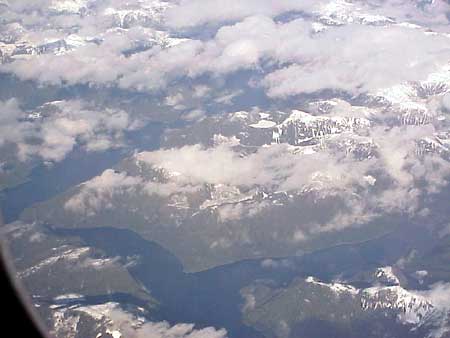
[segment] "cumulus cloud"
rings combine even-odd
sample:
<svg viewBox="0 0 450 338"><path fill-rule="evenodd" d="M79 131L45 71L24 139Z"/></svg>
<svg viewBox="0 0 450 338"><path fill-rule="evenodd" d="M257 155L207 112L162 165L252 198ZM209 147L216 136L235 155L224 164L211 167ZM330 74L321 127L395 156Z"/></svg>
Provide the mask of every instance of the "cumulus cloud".
<svg viewBox="0 0 450 338"><path fill-rule="evenodd" d="M429 290L417 292L421 295L425 296L433 304L439 308L444 309L450 309L450 283L436 283L431 286Z"/></svg>
<svg viewBox="0 0 450 338"><path fill-rule="evenodd" d="M123 131L133 129L133 124L127 113L123 111L105 108L98 110L92 107L88 103L80 101L63 101L47 103L37 111L29 112L23 111L15 99L4 102L0 102L2 111L1 118L1 124L2 132L0 138L0 145L8 143L17 145L19 159L25 161L32 157L37 157L47 161L60 161L77 146L82 146L88 151L101 151L121 146L123 142Z"/></svg>
<svg viewBox="0 0 450 338"><path fill-rule="evenodd" d="M0 101L0 147L6 143L16 143L22 141L24 132L31 127L31 123L21 123L20 120L24 114L20 108L19 103L16 99L12 99L5 101Z"/></svg>
<svg viewBox="0 0 450 338"><path fill-rule="evenodd" d="M283 99L290 106L289 96L331 89L356 95L368 92L373 97L386 90L392 94L386 99L399 104L393 107L402 109L418 96L418 90L401 94L412 82L430 79L430 74L437 74L445 91L450 82L444 70L450 58L449 35L444 33L448 3L441 1L420 4L406 0L370 1L234 1L223 7L218 1L184 0L171 4L149 5L138 1L125 4L113 0L92 6L82 15L65 12L48 16L49 27L33 31L21 19L26 2L12 7L11 22L22 25L14 32L39 46L47 35L57 39L73 39L75 30L80 43L57 54L46 52L13 58L1 66L1 71L14 73L20 78L60 85L86 84L100 86L111 86L142 91L167 90L164 103L176 110L190 110L184 115L186 120L202 119L209 107L191 110L188 103L190 94L186 87L192 85L192 97L215 100L214 104L230 104L243 92L242 88L231 88L219 96L211 82L226 83L230 76L244 70L252 74L249 85L263 89L274 102ZM226 191L227 196L246 196L260 189L270 192L283 191L303 191L318 189L345 194L348 211L338 215L330 228L366 221L381 211L416 212L421 194L437 192L447 183L448 165L440 156L417 154L417 140L434 135L436 126L430 125L418 127L373 128L368 135L377 147L377 156L365 161L356 161L342 152L322 151L311 154L295 154L288 145L273 145L242 154L227 143L210 147L194 145L139 154L137 159L169 173L165 181L150 180L129 176L125 173L106 172L98 178L108 189L95 184L83 186L79 195L65 205L69 210L84 210L92 214L103 206L110 207L107 200L129 190L170 199L176 193L183 195L196 193L206 185L238 187L238 192ZM0 141L17 143L22 159L35 156L58 162L77 145L89 151L102 150L120 145L123 132L132 128L131 116L122 111L100 110L74 102L61 103L59 113L34 121L23 120L17 101L3 103L9 116L4 118L5 131ZM249 217L266 209L265 203L238 203L217 207L217 213L223 222ZM376 108L357 110L348 103L338 102L331 112L346 116L368 117ZM198 36L195 26L213 25L212 36ZM447 94L432 104L448 110ZM150 13L160 13L162 21L155 25ZM377 189L384 179L389 180L389 188ZM180 39L176 29L185 29L186 38ZM307 15L280 15L303 10ZM133 13L150 21L131 20ZM419 188L417 182L424 182L427 189ZM297 240L306 236L299 230ZM125 24L125 15L134 23Z"/></svg>
<svg viewBox="0 0 450 338"><path fill-rule="evenodd" d="M277 269L282 268L286 269L289 268L293 268L293 262L288 259L280 259L276 260L272 259L265 259L261 262L261 266L264 268L271 269Z"/></svg>
<svg viewBox="0 0 450 338"><path fill-rule="evenodd" d="M198 78L206 74L215 77L222 77L241 70L254 70L258 77L265 77L260 84L270 97L283 97L328 89L343 90L355 94L363 92L375 92L402 82L422 80L448 62L450 55L448 35L428 32L426 27L398 24L394 21L384 25L360 24L353 16L353 12L366 13L371 18L385 15L391 17L390 11L397 15L404 4L410 13L407 17L432 21L432 14L449 6L441 2L420 8L403 1L373 2L369 5L362 2L341 2L346 6L350 6L349 18L340 25L331 25L319 33L315 33L315 27L325 14L332 18L343 16L340 12L333 14L321 7L329 2L269 1L235 1L223 7L217 1L187 0L167 11L167 23L176 27L218 22L225 22L212 39L173 39L170 32L159 32L149 28L114 30L96 26L94 22L104 22L87 16L86 22L80 24L84 33L101 34L97 39L86 39L80 46L56 56L50 53L15 59L10 63L1 65L0 71L14 73L22 79L37 79L42 82L56 84L76 84L115 85L123 88L147 91L163 89L186 78ZM289 21L276 21L273 17L279 14L295 10L308 10L315 15ZM138 51L128 56L127 52L134 49ZM101 19L104 11L95 14ZM150 39L156 43L148 45Z"/></svg>
<svg viewBox="0 0 450 338"><path fill-rule="evenodd" d="M136 326L136 318L130 314L117 308L111 312L109 317L113 320L115 326L123 336L133 338L227 338L227 333L225 329L220 329L218 330L212 327L208 327L201 329L196 329L194 324L188 324L182 323L171 326L168 322L150 322L146 321Z"/></svg>
<svg viewBox="0 0 450 338"><path fill-rule="evenodd" d="M142 153L138 155L139 160L165 170L172 175L174 181L183 184L223 184L250 188L254 186L261 186L271 190L280 189L286 191L302 189L305 185L314 184L331 187L343 186L348 183L355 180L354 176L349 173L349 167L353 166L353 172L365 172L371 164L365 162L355 163L351 161L346 163L345 159L337 159L327 153L316 153L304 156L293 153L288 145L282 144L277 144L259 149L254 153L244 156L233 150L228 144L221 144L215 147L205 148L200 145L196 145ZM208 166L203 165L208 162Z"/></svg>
<svg viewBox="0 0 450 338"><path fill-rule="evenodd" d="M91 43L56 57L51 54L42 54L26 59L18 59L11 63L1 65L0 71L13 73L23 80L37 80L42 83L57 85L66 85L85 84L109 86L114 85L127 89L144 90L155 90L166 87L172 79L186 74L201 46L199 41L186 41L174 47L161 50L159 47L125 57L123 46L116 46L114 41L109 49L106 40L99 44Z"/></svg>
<svg viewBox="0 0 450 338"><path fill-rule="evenodd" d="M195 329L195 324L177 324L172 326L167 322L146 322L138 327L135 327L130 317L125 315L121 312L111 313L111 318L116 322L124 336L132 338L227 338L227 333L225 329L218 330L212 327L208 327L201 329Z"/></svg>
<svg viewBox="0 0 450 338"><path fill-rule="evenodd" d="M308 15L342 23L342 20L351 20L355 14L364 14L368 16L367 20L374 20L382 17L399 20L411 20L424 24L444 24L448 23L445 13L450 10L450 6L446 1L440 0L429 2L420 2L405 0L385 1L381 0L369 1L328 1L324 0L316 1L296 1L286 0L274 2L249 0L245 1L230 1L226 7L218 0L213 1L199 0L183 0L175 6L169 9L165 15L166 23L173 28L183 28L209 24L217 24L225 22L237 21L252 15L264 15L270 17L275 17L283 13L296 12L303 12Z"/></svg>
<svg viewBox="0 0 450 338"><path fill-rule="evenodd" d="M79 212L88 215L93 215L97 212L103 209L109 209L113 207L112 198L118 194L129 193L135 191L137 185L142 182L141 178L128 176L124 173L116 173L114 170L108 169L100 175L85 183L80 187L80 191L69 199L64 206L67 210L74 212Z"/></svg>
<svg viewBox="0 0 450 338"><path fill-rule="evenodd" d="M361 185L362 176L371 166L370 162L356 162L334 157L328 153L320 153L304 156L293 153L287 145L275 145L263 148L254 153L245 156L232 149L232 145L223 143L209 148L198 145L141 153L137 155L137 160L154 171L162 173L164 179L145 179L139 176L128 176L125 172L118 173L110 170L80 186L80 190L65 203L66 210L91 216L100 210L113 208L114 198L128 193L160 196L164 198L193 194L200 191L210 191L211 198L204 201L200 208L214 207L218 200L230 202L217 206L218 222L235 221L244 217L252 217L271 207L271 203L267 201L252 200L252 196L259 190L270 192L287 191L298 193L312 189L322 189L326 191L353 189L353 185L357 186Z"/></svg>
<svg viewBox="0 0 450 338"><path fill-rule="evenodd" d="M109 303L87 306L80 306L76 307L72 310L59 309L55 310L53 314L54 320L58 320L58 316L62 316L66 320L81 313L96 319L96 322L105 327L105 331L115 337L115 336L134 338L226 338L228 335L226 329L217 329L213 327L196 328L194 324L182 323L172 325L165 321L158 322L154 322L125 310L117 303ZM77 334L75 330L69 327L60 327L57 324L55 329L63 331L66 336L69 333ZM68 297L73 297L73 295L64 295L59 298L70 296Z"/></svg>
<svg viewBox="0 0 450 338"><path fill-rule="evenodd" d="M438 35L433 37L427 35L424 31L395 26L384 27L357 25L348 25L328 30L312 37L305 34L300 38L295 38L289 43L286 55L280 55L277 59L292 63L267 75L261 83L267 90L269 96L280 97L329 89L341 90L356 94L363 92L376 92L381 89L387 88L406 81L415 81L425 80L430 73L438 70L436 64L445 65L449 59L450 51L442 46L448 43L448 37ZM293 51L296 46L298 51Z"/></svg>
<svg viewBox="0 0 450 338"><path fill-rule="evenodd" d="M250 218L258 214L264 210L269 209L271 205L269 201L252 201L248 203L244 203L226 204L222 205L217 208L218 216L218 221L220 222L237 221L244 218Z"/></svg>
<svg viewBox="0 0 450 338"><path fill-rule="evenodd" d="M450 4L445 0L423 1L398 0L392 1L377 0L369 2L360 0L359 3L363 2L368 3L369 6L373 6L377 13L386 16L394 18L399 22L413 22L425 26L429 25L434 29L448 31L448 24L449 20L447 14L450 10Z"/></svg>
<svg viewBox="0 0 450 338"><path fill-rule="evenodd" d="M321 1L309 1L281 0L276 2L268 0L248 0L244 1L234 0L230 1L225 5L221 0L183 0L177 5L170 9L166 13L166 20L169 26L175 28L192 27L205 24L214 24L222 22L233 21L239 20L252 15L258 14L273 17L285 12L294 11L310 11Z"/></svg>
<svg viewBox="0 0 450 338"><path fill-rule="evenodd" d="M270 192L278 191L299 192L317 189L345 196L347 206L328 227L321 227L321 231L334 230L354 224L364 224L380 213L397 212L416 213L420 207L420 197L426 194L439 192L448 182L450 175L450 164L436 154L421 155L417 151L417 142L423 138L432 136L434 132L433 127L413 126L387 128L375 128L369 133L377 149L377 156L363 161L356 161L352 158L340 153L331 153L327 151L304 155L292 153L290 147L283 144L260 148L254 153L243 155L225 143L208 149L198 145L139 154L140 160L174 174L172 182L182 185L187 184L193 185L206 183L215 185L222 184L241 187L246 190L258 187ZM234 219L251 216L249 210L257 213L269 206L258 204L239 204L219 208L219 215L225 219ZM381 187L374 176L382 180L389 179L389 183L382 188L373 189L375 185ZM202 165L208 163L208 168Z"/></svg>
<svg viewBox="0 0 450 338"><path fill-rule="evenodd" d="M364 92L374 92L407 81L416 81L425 80L429 74L439 70L439 66L446 65L450 56L450 50L442 46L448 45L449 37L442 35L429 35L423 30L399 26L388 26L348 25L334 28L318 34L311 34L313 28L311 22L300 19L285 23L274 22L271 18L263 16L251 16L233 25L221 27L213 39L206 41L192 41L183 43L150 58L147 64L152 67L139 74L125 74L121 84L126 87L142 85L143 75L153 80L153 74L157 74L159 78L173 79L182 75L195 78L203 74L223 75L245 69L259 70L266 76L261 83L270 97L281 97L330 89L347 91L356 94ZM152 83L164 85L160 80L155 79ZM277 70L271 71L274 66Z"/></svg>
<svg viewBox="0 0 450 338"><path fill-rule="evenodd" d="M136 160L140 167L152 170L147 178L108 171L84 185L79 192L66 203L66 208L73 211L94 213L104 206L108 207L115 192L120 194L129 192L160 196L168 201L175 196L186 196L207 191L210 196L193 209L215 208L219 222L231 222L246 218L251 218L271 208L273 204L268 200L254 198L260 192L267 194L282 192L297 196L316 190L323 196L332 196L342 198L343 206L329 223L310 231L317 233L339 230L355 224L365 224L377 216L393 212L414 214L420 211L422 196L439 192L448 182L450 175L450 164L435 153L424 155L417 151L419 140L434 135L435 129L431 126L409 126L371 129L370 136L376 148L376 156L360 161L343 152L324 149L318 152L304 154L296 152L288 144L273 144L244 154L232 143L220 143L207 147L198 144L178 148L164 149L136 154ZM293 240L304 241L308 234L298 228Z"/></svg>
<svg viewBox="0 0 450 338"><path fill-rule="evenodd" d="M274 144L269 147L263 147L245 156L232 148L229 144L219 144L214 147L206 148L200 145L187 146L141 153L137 156L139 160L172 173L173 182L195 185L202 183L250 187L255 186L263 186L270 190L296 191L307 185L316 184L322 187L340 188L357 183L364 184L366 178L375 168L383 171L400 187L413 187L415 179L427 179L430 191L437 190L444 184L448 166L446 161L431 155L420 161L416 153L417 141L434 133L435 129L431 126L410 126L387 128L372 128L370 135L377 147L378 157L364 161L357 161L341 154L324 151L304 155L293 153L288 144ZM428 161L441 168L444 172L425 170L429 166ZM436 178L429 176L436 174Z"/></svg>

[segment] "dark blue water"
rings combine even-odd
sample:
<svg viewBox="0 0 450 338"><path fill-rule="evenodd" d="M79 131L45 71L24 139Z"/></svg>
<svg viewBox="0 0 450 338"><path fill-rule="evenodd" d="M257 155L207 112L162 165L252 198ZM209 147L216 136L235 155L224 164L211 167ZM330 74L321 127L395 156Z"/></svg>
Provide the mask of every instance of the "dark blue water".
<svg viewBox="0 0 450 338"><path fill-rule="evenodd" d="M399 257L418 245L419 237L410 235L420 230L409 224L408 228L400 228L396 231L375 240L353 245L343 245L298 257L284 258L289 264L265 269L261 264L261 260L247 260L196 273L185 273L179 260L167 250L157 244L144 239L132 231L113 228L79 229L48 229L60 236L79 236L88 245L102 250L107 255L113 257L139 256L138 264L128 268L131 275L143 284L158 301L161 306L155 311L151 311L153 320L166 320L173 324L181 322L195 323L200 327L212 326L226 328L230 337L244 338L263 337L260 333L242 323L241 307L244 301L240 293L241 289L259 280L265 280L273 286L280 287L286 286L296 277L316 276L326 281L330 280L338 274L346 273L350 276L357 272L395 262ZM102 301L118 301L114 295L105 295L89 300L95 302ZM138 304L136 299L120 295L120 302ZM410 236L405 236L406 230ZM430 239L422 238L424 242Z"/></svg>
<svg viewBox="0 0 450 338"><path fill-rule="evenodd" d="M288 258L290 265L267 269L262 267L260 260L249 260L212 269L197 273L185 273L179 260L168 251L157 244L145 240L135 233L122 229L106 228L75 230L52 230L62 236L80 236L88 245L103 250L108 256L115 257L140 256L139 264L129 267L130 274L147 288L160 304L159 308L151 313L153 320L166 320L173 324L181 322L195 323L200 327L213 326L227 329L230 337L245 338L261 338L262 334L242 324L241 308L243 300L240 294L241 289L261 279L267 280L280 287L288 285L293 278L314 275L325 281L329 280L338 274L350 276L354 273L375 267L391 264L414 248L430 241L429 238L418 236L414 233L422 233L418 228L416 232L411 224L382 238L360 244L340 246L300 257ZM50 168L42 166L35 169L27 182L14 188L3 191L0 196L0 207L7 223L16 220L24 209L36 203L47 200L68 189L99 174L106 169L111 167L127 156L135 149L156 149L159 145L159 138L164 126L160 125L153 125L129 137L131 144L128 149L97 153L86 153L79 150L75 151L63 161ZM126 294L111 294L85 298L82 304L97 304L107 301L116 301L144 306L145 302Z"/></svg>
<svg viewBox="0 0 450 338"><path fill-rule="evenodd" d="M105 170L110 168L129 155L136 149L154 149L158 147L161 133L164 128L163 124L152 124L141 130L127 136L131 146L124 149L107 151L108 152L94 152L88 153L79 149L75 150L67 156L64 160L49 167L43 165L39 166L33 170L28 181L18 186L0 192L0 210L2 211L4 222L9 223L15 221L23 210L39 202L45 201L63 192L72 187L100 174Z"/></svg>
<svg viewBox="0 0 450 338"><path fill-rule="evenodd" d="M167 320L173 324L181 322L194 323L199 327L214 326L218 328L225 327L231 337L253 338L262 337L259 333L242 323L240 307L242 303L240 290L258 279L271 279L274 283L281 284L297 275L296 271L284 268L270 270L262 268L259 261L245 261L235 264L224 266L198 273L185 273L178 259L165 249L157 244L145 240L136 234L128 230L109 228L97 228L99 229L67 230L54 230L58 235L67 236L80 236L88 245L101 249L109 256L139 256L139 263L128 269L133 277L141 282L161 304L157 311L153 313L152 320ZM135 302L130 298L129 303Z"/></svg>
<svg viewBox="0 0 450 338"><path fill-rule="evenodd" d="M146 287L160 304L158 310L150 312L153 320L166 320L173 324L181 322L194 323L199 327L213 326L219 328L226 327L230 337L244 338L263 337L260 333L243 324L241 310L243 300L240 293L241 289L261 279L269 281L273 285L281 287L286 286L296 277L316 276L325 281L330 280L337 275L345 276L379 266L391 264L414 248L418 247L420 241L429 242L429 238L413 235L421 232L422 225L417 225L417 230L410 224L384 237L359 244L339 246L300 257L286 258L290 264L273 268L263 268L260 260L248 260L196 273L185 273L179 260L167 250L155 243L145 240L132 231L112 228L82 229L49 229L60 236L79 236L88 245L102 250L107 255L113 257L140 256L138 264L128 268L132 276ZM23 209L37 202L48 199L65 190L98 174L115 164L128 154L122 151L99 154L88 154L76 152L59 164L50 169L40 168L34 172L29 182L13 189L6 190L2 203L7 222L16 219ZM109 301L145 306L146 302L126 294L109 294L86 298L79 304L97 304ZM147 146L149 141L142 145Z"/></svg>
<svg viewBox="0 0 450 338"><path fill-rule="evenodd" d="M101 172L117 163L124 155L122 151L110 151L106 153L86 153L78 150L74 152L66 159L50 168L48 168L42 165L33 170L30 179L26 182L14 188L7 189L0 193L0 205L5 223L9 223L17 219L22 211L33 204L47 200L66 190L71 187L89 179L101 173Z"/></svg>

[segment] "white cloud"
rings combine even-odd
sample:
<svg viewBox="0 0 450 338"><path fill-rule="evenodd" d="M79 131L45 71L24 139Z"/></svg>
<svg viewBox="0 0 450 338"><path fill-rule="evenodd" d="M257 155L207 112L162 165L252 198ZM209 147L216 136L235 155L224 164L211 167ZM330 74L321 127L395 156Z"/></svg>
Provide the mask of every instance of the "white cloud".
<svg viewBox="0 0 450 338"><path fill-rule="evenodd" d="M450 283L437 283L432 285L430 289L425 291L418 291L417 293L421 295L426 297L433 304L437 307L442 309L450 309Z"/></svg>
<svg viewBox="0 0 450 338"><path fill-rule="evenodd" d="M109 209L113 207L112 200L115 196L125 193L130 193L135 191L138 184L142 183L141 178L128 176L124 173L117 173L113 170L109 169L104 171L101 175L96 177L81 185L79 192L66 201L64 205L65 209L71 211L91 216L103 209Z"/></svg>
<svg viewBox="0 0 450 338"><path fill-rule="evenodd" d="M11 99L6 101L0 101L0 147L6 143L17 143L23 141L23 135L27 129L31 128L31 123L20 123L20 119L24 117L23 113L19 106L19 102L15 99Z"/></svg>
<svg viewBox="0 0 450 338"><path fill-rule="evenodd" d="M229 0L226 4L219 0L183 0L177 5L170 9L166 13L166 20L169 25L174 28L192 27L205 24L215 24L228 21L236 21L252 15L263 15L273 17L286 12L293 11L311 11L320 1L314 1L308 0L304 1L288 0L280 0L276 1L266 0L247 0L243 1L237 0Z"/></svg>
<svg viewBox="0 0 450 338"><path fill-rule="evenodd" d="M381 0L369 1L331 1L321 0L313 1L309 0L303 1L287 0L275 1L264 0L228 1L226 6L219 0L182 0L175 6L169 9L165 14L166 23L171 27L176 29L193 27L203 25L211 25L241 20L251 15L264 15L270 17L275 17L281 14L296 11L304 12L308 15L330 18L338 22L347 22L339 17L352 19L355 14L366 14L365 18L369 22L380 17L393 18L399 21L408 20L423 24L439 24L444 25L448 23L445 13L450 9L449 4L442 0L433 1L428 4L424 2L423 6L419 6L416 1L404 0L385 1Z"/></svg>
<svg viewBox="0 0 450 338"><path fill-rule="evenodd" d="M30 113L21 110L17 101L11 100L1 103L1 127L0 145L9 143L17 145L19 158L24 161L32 157L37 157L49 161L60 161L78 145L83 147L88 151L101 151L121 146L123 142L123 131L133 129L133 123L125 111L104 108L100 110L91 107L88 103L80 101L62 101L49 103L40 108L45 112L35 112L37 117L29 118ZM53 110L48 114L47 109Z"/></svg>
<svg viewBox="0 0 450 338"><path fill-rule="evenodd" d="M102 206L107 206L115 191L126 193L129 188L131 192L159 196L167 199L173 196L191 195L205 190L208 184L211 197L202 203L200 209L212 207L216 210L219 222L227 222L245 218L251 218L271 207L271 201L252 199L257 190L272 193L282 191L295 195L303 194L308 191L317 191L324 196L340 196L345 204L330 222L313 231L318 232L338 230L356 224L365 224L378 215L394 212L415 213L420 211L421 196L438 192L447 184L450 176L450 164L439 156L432 154L423 156L417 152L417 141L434 134L434 128L430 126L410 126L387 128L373 128L370 133L376 148L376 156L359 162L344 153L325 150L310 154L295 153L288 144L275 144L260 148L250 154L243 154L235 148L235 143L218 143L210 147L195 145L139 153L136 158L141 168L151 168L162 175L165 179L146 179L108 171L84 185L79 193L66 203L66 208L75 211L81 211L93 214ZM303 241L309 234L298 228L294 240ZM104 181L107 188L103 188Z"/></svg>
<svg viewBox="0 0 450 338"><path fill-rule="evenodd" d="M282 97L328 89L344 90L355 94L363 92L375 92L405 81L425 80L429 74L448 62L450 55L448 34L429 34L426 28L414 28L393 24L385 26L353 24L329 27L319 34L314 34L314 17L284 22L275 22L272 16L291 10L321 10L317 2L281 1L234 1L226 6L221 6L218 1L191 0L184 1L167 12L168 22L178 26L235 20L240 21L220 27L211 40L185 40L168 48L161 48L165 43L159 43L152 48L126 57L123 52L144 43L157 33L151 29L108 30L90 16L81 25L87 32L100 34L100 44L88 43L58 56L50 54L35 55L0 66L2 71L14 73L22 79L37 79L41 82L56 84L76 84L117 85L122 88L146 91L162 89L186 77L195 78L205 74L219 77L244 69L250 69L265 77L261 84L270 97ZM390 11L399 16L403 5L407 7L410 17L432 22L432 14L446 6L441 1L422 10L403 1L368 4L355 2L359 12L382 13L388 16ZM165 32L160 40L171 41Z"/></svg>
<svg viewBox="0 0 450 338"><path fill-rule="evenodd" d="M368 170L369 163L362 162L356 163L342 159L337 159L326 153L317 153L304 156L292 153L287 145L282 144L258 149L255 153L244 156L234 150L227 144L221 144L211 148L205 148L199 145L187 146L138 154L138 159L155 167L163 169L168 172L174 182L193 185L204 184L222 184L247 187L260 186L273 190L279 189L288 191L302 189L305 185L314 184L331 187L336 186L342 186L357 179L349 171L349 166L353 168L352 172ZM203 165L208 162L208 166ZM322 175L317 175L318 171Z"/></svg>
<svg viewBox="0 0 450 338"><path fill-rule="evenodd" d="M293 263L288 259L276 259L278 260L270 259L264 259L261 263L261 267L269 269L288 268L293 268Z"/></svg>
<svg viewBox="0 0 450 338"><path fill-rule="evenodd" d="M155 194L159 196L168 197L176 193L180 194L193 193L199 190L199 186L195 185L192 185L188 183L182 185L181 182L171 182L163 183L148 181L142 187L144 193L151 195Z"/></svg>
<svg viewBox="0 0 450 338"><path fill-rule="evenodd" d="M114 323L114 329L118 330L124 337L137 338L227 338L227 331L224 329L216 329L212 327L208 327L201 329L196 329L194 324L187 324L183 323L171 325L167 322L152 322L144 321L136 325L136 318L130 314L118 308L117 308L108 315Z"/></svg>
<svg viewBox="0 0 450 338"><path fill-rule="evenodd" d="M342 228L354 224L366 223L377 215L394 211L413 213L419 211L421 195L439 192L448 182L450 175L450 164L439 156L432 154L422 156L417 153L417 141L433 135L434 129L431 125L427 127L421 126L411 126L388 128L373 128L370 135L377 148L377 157L363 161L358 161L342 154L325 151L306 155L294 154L288 146L282 144L261 148L250 154L244 155L233 149L231 144L221 144L208 148L197 145L142 153L137 156L140 160L166 172L172 184L176 186L199 186L203 184L222 185L241 188L247 191L256 187L272 192L276 191L299 192L316 189L345 197L347 208L337 215L335 220L327 226L321 227L321 231ZM240 203L218 208L218 213L223 221L252 216L268 207L264 204L246 204ZM391 180L383 189L376 188L378 180L374 176L380 175ZM367 183L368 176L372 177L371 184ZM249 210L254 212L251 216Z"/></svg>
<svg viewBox="0 0 450 338"><path fill-rule="evenodd" d="M331 29L319 34L311 36L304 34L299 37L293 37L291 41L284 40L289 47L278 49L286 51L279 54L277 60L292 63L267 75L261 84L267 89L268 95L274 97L283 97L304 93L309 93L326 89L343 90L355 94L363 92L374 93L381 89L387 88L406 81L416 81L425 80L429 74L439 69L436 65L445 65L450 57L450 50L441 47L448 44L449 37L438 35L431 36L422 31L396 26L384 27L380 26L348 25Z"/></svg>
<svg viewBox="0 0 450 338"><path fill-rule="evenodd" d="M157 29L165 29L164 24L170 25L168 32L158 32L151 28L138 26L128 29L110 29L121 12L111 8L116 7L151 12L143 2L131 2L125 5L110 1L95 7L84 17L56 15L49 18L49 27L29 32L23 24L23 36L35 43L42 42L46 36L67 38L65 29L73 24L79 29L78 34L84 42L78 47L55 56L50 53L20 58L1 66L2 71L12 72L22 79L37 79L43 83L64 84L116 85L124 89L147 90L169 89L164 103L176 109L190 109L184 116L188 120L202 118L206 112L189 107L190 92L176 87L178 81L210 77L224 84L227 75L243 70L253 71L252 83L266 90L269 97L288 100L291 95L314 92L326 89L343 90L353 94L368 93L379 94L380 90L407 87L406 82L428 79L430 74L443 69L450 59L449 36L444 34L445 11L450 7L444 1L436 1L421 8L414 2L404 0L363 2L295 1L232 1L224 6L216 0L181 0L164 15L166 20ZM243 155L227 143L208 148L197 145L140 154L139 159L172 173L167 182L155 182L108 172L101 179L116 177L119 190L138 189L143 193L168 198L177 192L181 194L195 193L206 184L236 186L245 192L257 187L271 192L319 189L344 194L351 213L339 214L330 228L366 221L380 210L415 212L423 189L418 189L416 182L425 180L427 193L437 192L445 185L449 171L447 162L436 156L417 157L415 141L436 133L431 125L421 127L373 128L369 135L377 145L378 158L362 161L326 151L308 155L294 154L287 145L274 145ZM25 114L13 100L3 103L6 114L0 117L0 142L15 142L23 159L34 156L53 161L60 161L77 145L89 151L103 150L121 145L123 131L132 128L131 116L122 111L100 110L72 101L61 104L59 113L32 123L19 119ZM112 188L104 189L95 185L82 188L78 199L68 203L69 208L94 212L116 193ZM209 99L221 104L229 104L243 92L240 87L226 90L218 97L213 86L193 84L192 97ZM192 27L210 23L218 29L211 39L170 40L169 33L181 28ZM265 209L265 204L238 204L217 208L220 219L224 221L247 217ZM370 196L380 180L367 185L367 177L373 177L372 171L382 172L392 181L389 188ZM365 117L374 111L354 110L350 104L338 102L333 111L342 115ZM281 21L274 18L283 13L303 10L312 15L298 19ZM376 15L393 19L382 25L368 25L360 18ZM432 104L449 109L446 95ZM154 46L145 45L142 51L127 55L123 52L142 47L149 40ZM342 26L334 26L326 22L330 17L342 22ZM29 1L21 1L15 8L24 9ZM314 28L320 20L324 29L318 33ZM403 20L413 20L417 25L399 24ZM38 139L37 145L27 141L30 136ZM428 27L437 28L435 33L427 32ZM410 99L409 95L396 97L400 100ZM97 39L95 43L87 42L94 35ZM298 239L305 235L299 230ZM324 9L321 4L331 4Z"/></svg>
<svg viewBox="0 0 450 338"><path fill-rule="evenodd" d="M117 303L110 302L96 305L80 306L70 309L63 307L53 310L53 319L55 323L55 331L60 335L75 337L77 333L76 326L61 325L61 320L63 324L70 322L78 323L79 319L79 314L83 314L93 318L98 323L105 326L106 332L111 334L115 337L140 338L227 338L227 331L224 329L217 329L213 327L196 328L194 324L182 323L172 325L165 321L157 322L149 321L143 317L134 314L121 308L121 306ZM62 295L57 298L60 299L78 297L78 295Z"/></svg>

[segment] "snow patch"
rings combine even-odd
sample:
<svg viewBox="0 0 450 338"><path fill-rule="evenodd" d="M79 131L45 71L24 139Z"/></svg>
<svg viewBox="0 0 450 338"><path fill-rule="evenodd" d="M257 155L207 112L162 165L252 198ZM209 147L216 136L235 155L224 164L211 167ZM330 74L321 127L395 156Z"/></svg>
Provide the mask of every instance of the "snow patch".
<svg viewBox="0 0 450 338"><path fill-rule="evenodd" d="M272 121L266 120L261 120L254 124L249 125L250 127L259 129L263 129L272 128L276 126L276 123Z"/></svg>

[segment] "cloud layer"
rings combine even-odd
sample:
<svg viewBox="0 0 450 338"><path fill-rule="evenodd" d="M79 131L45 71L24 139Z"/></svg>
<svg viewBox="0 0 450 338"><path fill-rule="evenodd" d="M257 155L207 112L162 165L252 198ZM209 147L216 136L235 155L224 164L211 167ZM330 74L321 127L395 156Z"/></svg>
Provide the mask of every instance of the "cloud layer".
<svg viewBox="0 0 450 338"><path fill-rule="evenodd" d="M98 211L111 208L114 197L141 194L145 196L159 196L169 203L203 192L208 192L202 205L192 205L183 201L193 212L217 205L218 218L220 222L232 221L255 216L271 207L270 200L254 198L260 193L272 195L282 192L292 196L301 196L315 190L324 196L341 196L344 207L330 223L314 230L311 224L311 231L333 231L357 224L363 224L378 216L391 213L402 213L412 215L421 212L423 206L421 201L424 196L438 192L447 185L450 174L450 166L446 160L434 153L424 155L418 152L418 143L422 138L433 137L434 131L433 126L405 126L388 129L375 127L369 132L376 149L376 156L358 160L348 153L329 149L310 153L299 153L296 148L286 144L273 144L246 154L232 143L221 143L208 147L199 144L141 153L135 156L141 174L137 176L109 170L81 186L81 190L65 203L66 210L92 216ZM301 239L306 234L299 234Z"/></svg>
<svg viewBox="0 0 450 338"><path fill-rule="evenodd" d="M21 19L21 7L12 7L12 16L18 16L21 28L14 30L26 44L48 46L49 34L54 36L53 40L64 44L64 49L56 55L44 51L23 58L13 54L11 61L0 66L0 71L14 73L22 79L35 79L43 83L62 84L91 84L99 86L113 86L142 91L165 90L186 78L198 79L205 75L212 77L224 77L242 70L254 71L256 84L263 87L269 97L284 97L329 89L347 91L353 94L366 93L375 94L379 91L407 81L425 81L428 75L439 70L449 62L450 54L448 32L429 32L443 21L450 6L441 0L422 6L403 1L376 2L372 3L339 1L303 2L285 0L277 2L263 1L234 1L224 8L216 1L190 0L176 4L154 5L147 7L137 1L119 9L95 4L83 19L71 14L70 18L78 31L65 36L67 29L60 20L69 14L63 12L49 17L52 28L29 32ZM205 38L190 37L177 39L176 28L215 23L219 25L213 36ZM130 18L132 25L123 29L112 29L116 15ZM291 20L275 20L276 15L304 10L308 15L296 16ZM162 13L163 17L156 21L156 13ZM13 23L7 23L5 29L11 29ZM408 15L400 15L402 7ZM408 18L415 23L405 22ZM123 26L123 21L115 24Z"/></svg>
<svg viewBox="0 0 450 338"><path fill-rule="evenodd" d="M120 147L123 143L123 133L136 127L126 112L106 108L98 109L85 102L79 101L62 101L47 103L36 111L26 112L21 109L17 100L11 99L5 102L0 102L1 126L0 146L10 144L17 146L19 159L24 161L34 157L47 161L60 161L77 146L83 147L88 151L100 151Z"/></svg>

